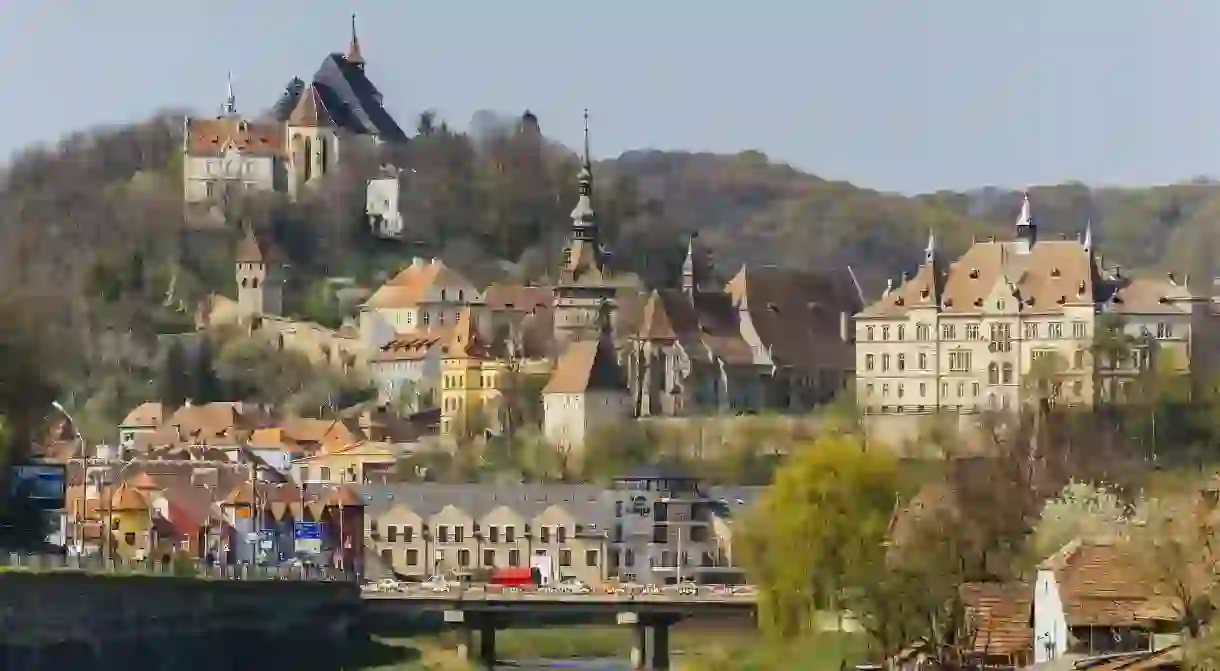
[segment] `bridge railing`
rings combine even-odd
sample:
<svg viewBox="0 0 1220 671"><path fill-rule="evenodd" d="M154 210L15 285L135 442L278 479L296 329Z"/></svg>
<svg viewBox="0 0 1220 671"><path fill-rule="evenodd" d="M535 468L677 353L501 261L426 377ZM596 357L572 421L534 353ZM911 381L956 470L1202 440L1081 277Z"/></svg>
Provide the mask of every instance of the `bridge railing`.
<svg viewBox="0 0 1220 671"><path fill-rule="evenodd" d="M356 581L356 575L333 567L308 564L297 566L284 565L272 566L244 564L210 564L201 560L161 562L153 560L125 560L121 558L107 558L95 555L33 554L0 551L0 570L41 572L60 571L77 571L123 575L154 575L226 580L294 580L317 581Z"/></svg>

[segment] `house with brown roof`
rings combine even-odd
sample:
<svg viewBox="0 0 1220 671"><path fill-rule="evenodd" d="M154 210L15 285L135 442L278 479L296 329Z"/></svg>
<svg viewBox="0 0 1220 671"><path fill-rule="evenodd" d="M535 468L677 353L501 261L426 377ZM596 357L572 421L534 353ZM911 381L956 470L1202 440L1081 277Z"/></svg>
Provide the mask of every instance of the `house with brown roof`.
<svg viewBox="0 0 1220 671"><path fill-rule="evenodd" d="M440 435L446 438L473 438L482 430L498 431L500 427L502 394L512 377L500 343L490 342L480 329L473 310L463 307L441 346L441 383L440 388L441 418Z"/></svg>
<svg viewBox="0 0 1220 671"><path fill-rule="evenodd" d="M854 316L856 398L879 430L892 424L894 436L911 432L911 417L944 410L964 413L1017 408L1029 383L1043 384L1054 402L1087 406L1104 399L1123 400L1135 376L1152 364L1153 352L1165 353L1176 371L1189 369L1191 346L1207 313L1207 304L1172 274L1165 280L1126 277L1118 267L1105 267L1094 243L1091 225L1079 240L1045 239L1039 235L1030 196L1025 194L1011 241L979 240L951 265L942 260L930 233L923 263L914 273L888 285L882 296ZM1110 320L1116 320L1136 344L1119 360L1095 356L1094 343L1105 337Z"/></svg>
<svg viewBox="0 0 1220 671"><path fill-rule="evenodd" d="M448 337L448 329L429 328L422 330L398 334L392 339L379 347L372 357L369 366L381 402L392 405L398 409L413 412L437 406L436 385L440 378L440 351L443 340Z"/></svg>
<svg viewBox="0 0 1220 671"><path fill-rule="evenodd" d="M1034 593L1033 585L1027 582L976 582L959 585L958 596L964 610L967 640L963 650L977 663L990 667L1022 668L1032 663L1033 655L1032 605Z"/></svg>
<svg viewBox="0 0 1220 671"><path fill-rule="evenodd" d="M1090 542L1074 540L1039 565L1035 585L1033 613L1034 662L1052 661L1068 654L1091 655L1153 650L1158 634L1180 632L1182 616L1169 592L1142 576L1130 555L1131 549L1118 541L1107 540Z"/></svg>
<svg viewBox="0 0 1220 671"><path fill-rule="evenodd" d="M149 436L155 433L156 429L161 426L164 416L164 408L160 402L150 401L141 404L131 410L119 424L119 445L123 454L129 453L135 448L138 438L142 436Z"/></svg>
<svg viewBox="0 0 1220 671"><path fill-rule="evenodd" d="M566 450L580 449L590 433L600 426L623 421L632 418L632 408L624 374L618 362L610 322L610 307L604 304L602 314L602 331L598 340L580 340L569 343L560 358L542 392L544 412L544 435L553 445Z"/></svg>
<svg viewBox="0 0 1220 671"><path fill-rule="evenodd" d="M710 261L692 236L683 267L683 281L681 289L655 289L647 300L639 330L633 335L627 357L628 375L635 411L640 416L678 416L691 414L805 410L832 398L851 376L851 349L842 339L842 327L847 315L858 309L859 300L846 278L773 268L743 268L721 289L709 286Z"/></svg>
<svg viewBox="0 0 1220 671"><path fill-rule="evenodd" d="M426 259L415 257L410 264L381 286L360 306L359 327L361 338L371 346L380 347L390 342L399 334L411 334L443 329L455 323L459 312L466 306L482 304L482 293L462 274L447 266L440 258Z"/></svg>

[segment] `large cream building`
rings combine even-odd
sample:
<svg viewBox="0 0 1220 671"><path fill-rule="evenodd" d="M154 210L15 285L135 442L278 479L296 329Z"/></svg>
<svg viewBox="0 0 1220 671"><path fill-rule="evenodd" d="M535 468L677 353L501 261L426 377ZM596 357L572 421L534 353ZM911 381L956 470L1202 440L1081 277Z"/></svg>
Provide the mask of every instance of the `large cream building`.
<svg viewBox="0 0 1220 671"><path fill-rule="evenodd" d="M1190 369L1193 345L1203 337L1208 302L1196 299L1184 281L1171 274L1164 279L1128 278L1117 268L1105 268L1094 246L1091 226L1079 240L1040 239L1027 193L1017 220L1013 241L977 241L956 262L946 265L938 257L934 238L930 235L923 265L896 286L889 286L881 298L855 316L857 400L869 415L917 415L942 410L968 412L1016 408L1031 380L1044 380L1057 402L1075 406L1122 399L1131 389L1132 379L1156 358L1180 373ZM1111 361L1095 343L1112 339L1104 331L1120 324L1129 344L1120 361Z"/></svg>

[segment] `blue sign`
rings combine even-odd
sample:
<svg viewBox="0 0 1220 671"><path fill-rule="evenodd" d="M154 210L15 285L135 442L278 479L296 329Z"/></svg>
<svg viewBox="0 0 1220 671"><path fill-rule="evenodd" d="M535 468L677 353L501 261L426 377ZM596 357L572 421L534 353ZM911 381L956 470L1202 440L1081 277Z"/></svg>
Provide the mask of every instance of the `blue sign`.
<svg viewBox="0 0 1220 671"><path fill-rule="evenodd" d="M321 523L313 522L297 522L295 525L295 540L321 540Z"/></svg>

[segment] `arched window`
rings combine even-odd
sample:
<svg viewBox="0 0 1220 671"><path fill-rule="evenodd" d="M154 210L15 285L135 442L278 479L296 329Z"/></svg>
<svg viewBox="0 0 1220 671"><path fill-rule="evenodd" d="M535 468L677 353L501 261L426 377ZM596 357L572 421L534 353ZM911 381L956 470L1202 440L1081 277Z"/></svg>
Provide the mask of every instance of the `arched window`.
<svg viewBox="0 0 1220 671"><path fill-rule="evenodd" d="M245 288L248 287L249 279L244 277L241 281L241 287Z"/></svg>
<svg viewBox="0 0 1220 671"><path fill-rule="evenodd" d="M253 278L251 281L251 288L253 288L257 289L259 285L259 281L258 278Z"/></svg>
<svg viewBox="0 0 1220 671"><path fill-rule="evenodd" d="M308 181L313 177L312 144L309 138L301 137L301 155L302 159L300 168L304 180Z"/></svg>
<svg viewBox="0 0 1220 671"><path fill-rule="evenodd" d="M887 341L890 339L890 326L882 326L882 340Z"/></svg>
<svg viewBox="0 0 1220 671"><path fill-rule="evenodd" d="M1003 363L1003 375L1002 379L1004 384L1010 384L1013 380L1013 365L1010 363Z"/></svg>
<svg viewBox="0 0 1220 671"><path fill-rule="evenodd" d="M930 339L930 333L929 328L927 324L919 323L916 328L916 338L922 341L926 341Z"/></svg>
<svg viewBox="0 0 1220 671"><path fill-rule="evenodd" d="M993 362L988 366L988 381L990 385L994 385L999 384L999 365Z"/></svg>

